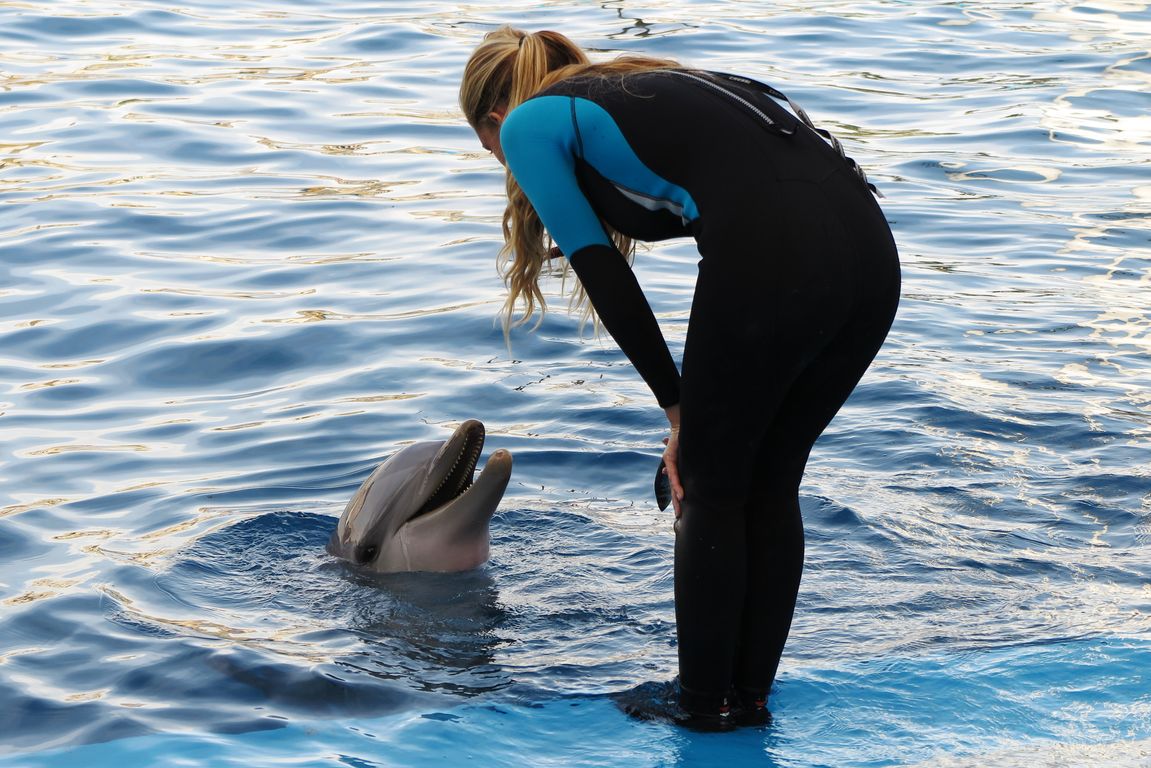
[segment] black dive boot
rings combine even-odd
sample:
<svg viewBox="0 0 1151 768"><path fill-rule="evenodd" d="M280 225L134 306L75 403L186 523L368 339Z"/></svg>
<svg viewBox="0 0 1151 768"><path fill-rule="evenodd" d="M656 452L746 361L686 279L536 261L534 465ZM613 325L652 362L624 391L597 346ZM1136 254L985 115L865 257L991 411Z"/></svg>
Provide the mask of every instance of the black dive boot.
<svg viewBox="0 0 1151 768"><path fill-rule="evenodd" d="M732 730L736 725L732 720L726 697L704 697L682 690L677 678L665 683L647 682L629 690L612 696L618 707L627 715L639 720L675 724L695 731L715 732Z"/></svg>
<svg viewBox="0 0 1151 768"><path fill-rule="evenodd" d="M737 726L766 726L771 724L772 716L766 705L767 692L753 692L738 688L734 688L730 698L732 703L731 710L731 718Z"/></svg>

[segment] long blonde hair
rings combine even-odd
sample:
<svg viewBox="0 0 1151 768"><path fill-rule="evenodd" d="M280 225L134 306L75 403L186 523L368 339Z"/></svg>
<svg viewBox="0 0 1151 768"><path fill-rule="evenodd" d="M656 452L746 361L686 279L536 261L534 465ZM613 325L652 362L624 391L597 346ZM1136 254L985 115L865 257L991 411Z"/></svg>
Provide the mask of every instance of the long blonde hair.
<svg viewBox="0 0 1151 768"><path fill-rule="evenodd" d="M503 26L487 34L468 60L459 92L460 107L474 130L494 124L492 111L507 113L542 89L567 78L582 75L623 78L628 74L680 66L677 62L640 56L625 56L606 63L592 63L581 48L561 33L546 30L534 33L526 33L510 26ZM505 243L499 254L498 268L509 291L502 311L505 334L512 328L529 322L538 305L542 319L547 304L539 285L539 278L550 256L551 242L536 211L509 171L506 176L508 203L503 216L502 227ZM594 312L577 278L569 309L580 310L584 321L595 320ZM615 245L630 262L634 253L634 242L604 223L604 227ZM517 305L522 305L523 313L516 319Z"/></svg>

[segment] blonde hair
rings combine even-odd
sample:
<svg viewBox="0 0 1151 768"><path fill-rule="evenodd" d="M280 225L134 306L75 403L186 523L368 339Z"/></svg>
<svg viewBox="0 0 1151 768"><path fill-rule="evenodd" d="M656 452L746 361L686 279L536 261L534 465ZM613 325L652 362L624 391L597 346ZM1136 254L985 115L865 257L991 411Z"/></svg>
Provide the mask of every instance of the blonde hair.
<svg viewBox="0 0 1151 768"><path fill-rule="evenodd" d="M677 62L640 56L625 56L606 63L592 63L581 48L561 33L546 30L534 33L526 33L510 26L503 26L487 34L468 60L459 92L460 107L473 129L492 125L495 121L490 116L493 111L507 113L542 89L567 78L584 75L625 78L628 74L680 66ZM538 280L550 256L551 242L537 213L509 171L506 176L508 203L503 216L502 227L505 243L499 254L498 269L509 291L503 310L503 325L506 334L514 327L528 323L538 306L541 312L540 323L546 310L546 303ZM579 309L584 321L596 322L594 312L577 278L569 309ZM634 253L634 242L604 223L604 227L615 245L630 263ZM522 305L523 314L516 319L517 305Z"/></svg>

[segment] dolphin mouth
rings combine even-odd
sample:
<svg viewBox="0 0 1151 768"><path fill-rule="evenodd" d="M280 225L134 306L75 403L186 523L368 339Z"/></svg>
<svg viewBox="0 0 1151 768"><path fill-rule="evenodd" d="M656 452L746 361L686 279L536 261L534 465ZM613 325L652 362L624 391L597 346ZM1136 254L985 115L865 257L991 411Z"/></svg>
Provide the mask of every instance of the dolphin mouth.
<svg viewBox="0 0 1151 768"><path fill-rule="evenodd" d="M452 460L452 464L441 481L429 497L416 511L410 519L415 519L430 513L457 499L470 489L485 440L485 428L480 421L470 420L460 427L457 433L462 432L462 441L454 451L454 455L442 456L443 460ZM446 443L445 448L451 447L455 440Z"/></svg>

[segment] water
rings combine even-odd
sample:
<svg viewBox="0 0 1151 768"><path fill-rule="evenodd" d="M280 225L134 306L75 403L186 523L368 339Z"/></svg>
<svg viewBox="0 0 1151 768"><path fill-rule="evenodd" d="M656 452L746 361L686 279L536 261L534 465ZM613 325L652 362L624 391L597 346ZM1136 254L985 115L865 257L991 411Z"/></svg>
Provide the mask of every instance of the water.
<svg viewBox="0 0 1151 768"><path fill-rule="evenodd" d="M717 2L451 4L187 0L0 2L0 681L3 765L472 765L1151 766L1151 358L1151 51L1151 7L1137 0ZM581 338L558 298L538 334L515 334L510 355L493 323L503 290L494 269L502 191L500 171L455 112L455 88L464 59L482 32L503 21L561 29L598 52L644 51L774 82L842 137L881 189L904 259L904 300L888 346L814 453L802 495L810 546L798 616L771 705L777 720L770 730L706 736L626 720L605 694L674 674L670 520L653 507L650 485L665 424L644 386L612 344ZM486 421L490 444L516 454L515 477L495 522L491 564L472 574L363 578L332 562L321 547L343 505L373 466L406 441L441 438L468 416ZM696 255L690 242L669 242L639 255L637 269L677 354L683 341Z"/></svg>

